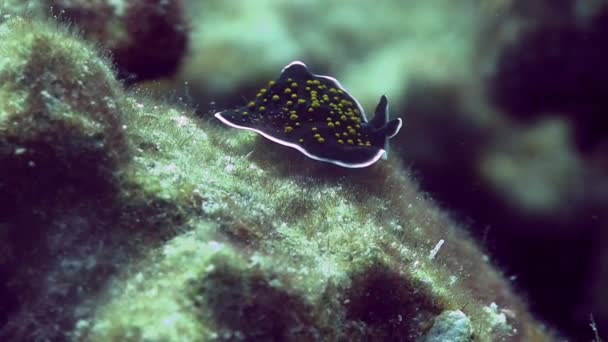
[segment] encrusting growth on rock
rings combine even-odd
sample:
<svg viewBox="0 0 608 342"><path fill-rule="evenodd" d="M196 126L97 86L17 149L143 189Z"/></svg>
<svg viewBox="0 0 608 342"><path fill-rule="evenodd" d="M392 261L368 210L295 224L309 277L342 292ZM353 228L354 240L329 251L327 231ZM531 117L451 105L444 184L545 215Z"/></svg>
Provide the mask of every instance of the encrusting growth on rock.
<svg viewBox="0 0 608 342"><path fill-rule="evenodd" d="M226 129L195 117L187 110L159 104L136 93L125 92L114 78L109 63L87 44L55 24L14 17L0 24L0 185L3 192L0 227L0 297L14 299L0 307L0 340L152 340L156 341L211 340L336 340L363 341L388 339L432 341L434 336L458 336L461 340L496 341L504 340L547 341L552 337L532 316L504 279L463 232L420 193L396 162L390 161L363 169L347 169L324 163L316 163L278 144L265 144L247 131L226 135Z"/></svg>

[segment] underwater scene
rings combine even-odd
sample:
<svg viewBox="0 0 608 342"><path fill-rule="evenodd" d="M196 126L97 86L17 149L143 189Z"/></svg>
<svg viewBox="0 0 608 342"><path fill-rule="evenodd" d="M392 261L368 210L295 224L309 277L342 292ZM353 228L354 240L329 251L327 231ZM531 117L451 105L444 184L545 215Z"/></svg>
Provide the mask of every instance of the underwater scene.
<svg viewBox="0 0 608 342"><path fill-rule="evenodd" d="M0 0L0 341L411 341L415 342L566 341L608 341L608 0Z"/></svg>

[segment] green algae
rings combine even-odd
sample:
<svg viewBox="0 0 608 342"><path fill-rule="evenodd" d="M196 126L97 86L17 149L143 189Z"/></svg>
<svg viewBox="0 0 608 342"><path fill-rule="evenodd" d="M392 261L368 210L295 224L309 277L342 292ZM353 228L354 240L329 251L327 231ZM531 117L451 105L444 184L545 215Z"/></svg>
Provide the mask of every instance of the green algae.
<svg viewBox="0 0 608 342"><path fill-rule="evenodd" d="M0 52L2 88L0 107L0 139L3 143L0 163L16 167L2 169L2 186L9 188L9 202L17 203L1 230L3 252L1 271L25 264L37 272L17 271L7 274L13 285L1 291L21 298L11 309L12 317L0 332L4 336L26 338L45 336L95 340L210 340L215 339L314 340L414 340L425 337L439 313L459 309L470 319L475 338L481 341L501 340L549 340L548 333L534 320L506 282L462 230L423 195L396 162L384 162L362 170L347 170L313 161L248 133L225 129L214 122L194 116L190 110L155 102L138 91L126 92L113 77L108 62L87 44L57 25L16 18L1 25L0 37L9 42ZM24 324L25 317L52 317L56 320ZM27 227L45 239L32 239L22 231ZM39 173L21 172L32 163L38 166ZM19 148L47 153L16 153ZM26 186L37 179L45 188ZM496 330L496 318L508 320ZM511 315L507 318L499 309L506 308Z"/></svg>

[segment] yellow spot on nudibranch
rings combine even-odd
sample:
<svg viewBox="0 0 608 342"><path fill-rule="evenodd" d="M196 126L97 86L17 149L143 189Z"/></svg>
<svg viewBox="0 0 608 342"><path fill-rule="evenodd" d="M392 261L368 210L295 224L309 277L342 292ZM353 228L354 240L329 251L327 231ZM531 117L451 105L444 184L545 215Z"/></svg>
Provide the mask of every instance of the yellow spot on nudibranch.
<svg viewBox="0 0 608 342"><path fill-rule="evenodd" d="M290 133L289 132L293 131L293 127L289 126L287 126L284 128L284 132L286 133Z"/></svg>
<svg viewBox="0 0 608 342"><path fill-rule="evenodd" d="M243 116L247 116L249 113L246 111L245 110L242 114Z"/></svg>
<svg viewBox="0 0 608 342"><path fill-rule="evenodd" d="M285 94L289 94L293 91L289 88L285 88L284 91Z"/></svg>
<svg viewBox="0 0 608 342"><path fill-rule="evenodd" d="M252 101L248 103L248 107L251 108L253 108L255 106L255 102Z"/></svg>
<svg viewBox="0 0 608 342"><path fill-rule="evenodd" d="M266 108L264 106L260 106L259 109L259 111L265 111Z"/></svg>
<svg viewBox="0 0 608 342"><path fill-rule="evenodd" d="M272 100L276 102L279 101L280 97L277 95L273 95L272 98Z"/></svg>
<svg viewBox="0 0 608 342"><path fill-rule="evenodd" d="M272 80L268 82L268 87L272 87L276 82L273 80Z"/></svg>
<svg viewBox="0 0 608 342"><path fill-rule="evenodd" d="M313 79L312 84L317 85L321 84L320 83L320 81L318 80L314 80Z"/></svg>
<svg viewBox="0 0 608 342"><path fill-rule="evenodd" d="M299 85L295 82L293 82L293 84L292 82L290 86L293 88L295 88Z"/></svg>
<svg viewBox="0 0 608 342"><path fill-rule="evenodd" d="M349 139L348 138L347 143L353 145L354 143L355 142L351 139Z"/></svg>
<svg viewBox="0 0 608 342"><path fill-rule="evenodd" d="M320 134L316 133L318 134L314 134L313 137L315 138L319 138L320 136Z"/></svg>
<svg viewBox="0 0 608 342"><path fill-rule="evenodd" d="M312 127L312 129L311 129L313 132L318 130L317 127Z"/></svg>
<svg viewBox="0 0 608 342"><path fill-rule="evenodd" d="M321 143L325 142L325 139L321 137L318 137L317 140L320 144Z"/></svg>
<svg viewBox="0 0 608 342"><path fill-rule="evenodd" d="M354 135L357 133L354 129L351 128L348 132L349 134Z"/></svg>
<svg viewBox="0 0 608 342"><path fill-rule="evenodd" d="M296 99L298 97L297 94L293 93L291 96L292 99Z"/></svg>
<svg viewBox="0 0 608 342"><path fill-rule="evenodd" d="M347 117L344 115L343 115L339 118L343 121L347 121Z"/></svg>
<svg viewBox="0 0 608 342"><path fill-rule="evenodd" d="M304 139L300 138L299 141L301 143L305 142L304 141Z"/></svg>
<svg viewBox="0 0 608 342"><path fill-rule="evenodd" d="M338 143L343 144L344 144L344 141L342 139L338 139Z"/></svg>
<svg viewBox="0 0 608 342"><path fill-rule="evenodd" d="M292 120L296 120L298 119L298 115L296 114L291 114L289 118Z"/></svg>
<svg viewBox="0 0 608 342"><path fill-rule="evenodd" d="M311 105L311 107L316 108L320 107L320 103L317 101L313 101Z"/></svg>
<svg viewBox="0 0 608 342"><path fill-rule="evenodd" d="M328 122L327 125L329 128L333 128L336 126L332 123L334 122Z"/></svg>
<svg viewBox="0 0 608 342"><path fill-rule="evenodd" d="M288 106L290 106L294 103L290 100L286 102L287 107Z"/></svg>
<svg viewBox="0 0 608 342"><path fill-rule="evenodd" d="M313 81L311 80L307 80L306 83L307 84L309 85L313 83Z"/></svg>
<svg viewBox="0 0 608 342"><path fill-rule="evenodd" d="M303 104L307 101L303 99L299 99L298 102L298 104Z"/></svg>

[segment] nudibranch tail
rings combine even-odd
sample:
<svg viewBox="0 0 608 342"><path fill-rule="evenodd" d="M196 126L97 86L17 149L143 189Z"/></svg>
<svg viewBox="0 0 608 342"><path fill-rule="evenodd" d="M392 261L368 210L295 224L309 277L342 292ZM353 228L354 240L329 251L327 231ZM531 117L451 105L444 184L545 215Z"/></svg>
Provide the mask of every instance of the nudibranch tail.
<svg viewBox="0 0 608 342"><path fill-rule="evenodd" d="M253 100L243 107L216 113L215 117L231 127L253 131L276 143L296 149L308 157L317 160L332 163L343 167L358 168L369 166L379 160L385 153L388 146L388 140L398 133L401 126L401 119L388 121L388 101L384 94L381 98L372 121L368 122L363 109L359 102L351 96L337 80L332 77L312 74L303 62L295 61L284 67L278 79L274 81L269 81L267 86L260 89Z"/></svg>

